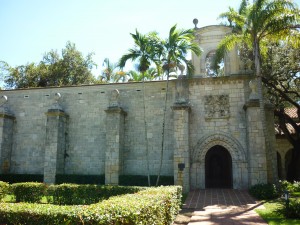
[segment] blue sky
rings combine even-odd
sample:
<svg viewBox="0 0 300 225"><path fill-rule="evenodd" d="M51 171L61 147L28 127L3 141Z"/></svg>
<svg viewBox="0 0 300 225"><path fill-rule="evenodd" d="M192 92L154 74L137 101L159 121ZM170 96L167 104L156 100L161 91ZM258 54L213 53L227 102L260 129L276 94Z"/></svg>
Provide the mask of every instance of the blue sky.
<svg viewBox="0 0 300 225"><path fill-rule="evenodd" d="M112 62L116 62L127 50L133 46L133 41L129 33L135 32L135 28L142 33L147 33L151 31L158 31L161 37L165 38L171 26L177 24L178 28L193 28L194 26L192 22L195 17L199 20L198 27L210 25L219 24L221 20L217 20L218 15L222 12L227 11L229 6L237 8L241 0L210 0L206 1L200 0L149 0L147 1L141 0L25 0L0 0L0 61L4 61L13 66L22 65L33 62L38 63L42 58L44 53L53 49L59 51L65 47L67 40L76 44L77 49L85 55L90 52L95 52L93 59L98 65L98 69L93 71L95 76L99 75L101 71L101 66L104 58L109 58ZM299 6L300 0L296 0Z"/></svg>

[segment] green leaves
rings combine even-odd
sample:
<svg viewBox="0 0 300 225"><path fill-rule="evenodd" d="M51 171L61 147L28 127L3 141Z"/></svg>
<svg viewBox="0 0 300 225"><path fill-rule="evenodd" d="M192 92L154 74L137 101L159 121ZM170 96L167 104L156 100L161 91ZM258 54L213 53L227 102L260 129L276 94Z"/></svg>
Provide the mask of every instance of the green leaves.
<svg viewBox="0 0 300 225"><path fill-rule="evenodd" d="M36 204L22 203L14 204L0 203L0 218L2 223L15 224L39 224L43 225L47 224L51 225L60 224L122 224L171 224L180 208L181 196L182 189L178 186L171 186L169 187L147 188L137 193L113 197L98 203L90 205L66 206L62 206L47 204ZM118 187L114 187L115 191Z"/></svg>
<svg viewBox="0 0 300 225"><path fill-rule="evenodd" d="M14 88L48 87L49 86L63 86L70 85L87 84L94 83L94 78L91 71L96 64L92 60L93 53L89 53L85 58L81 52L77 50L75 44L67 42L66 47L62 51L61 57L56 51L52 50L44 55L43 59L39 64L32 63L24 65L13 67L6 66L2 71L5 75L4 77L5 87L9 89Z"/></svg>
<svg viewBox="0 0 300 225"><path fill-rule="evenodd" d="M296 30L297 25L299 26L300 21L299 10L295 4L288 0L277 0L273 1L263 0L256 0L252 5L246 0L242 0L238 11L236 11L232 8L229 8L229 11L221 14L219 18L227 19L233 28L233 33L227 36L220 44L217 51L218 52L217 63L219 63L221 58L223 57L225 53L233 48L235 44L243 42L251 49L254 51L253 55L259 54L256 58L261 60L261 54L264 55L267 51L267 44L271 41L284 41L288 39L293 39L294 43L299 44L299 31ZM261 62L261 61L258 61L254 64L258 67Z"/></svg>
<svg viewBox="0 0 300 225"><path fill-rule="evenodd" d="M145 35L141 34L136 29L136 33L131 35L133 38L135 43L134 47L128 50L128 53L124 54L119 61L119 65L122 69L128 60L134 61L138 61L138 70L142 73L146 72L150 67L152 63L155 64L157 71L159 76L163 70L174 68L176 70L181 65L186 65L188 74L192 74L194 70L193 66L186 58L188 51L190 51L197 55L201 53L199 46L194 41L194 29L182 30L178 30L176 24L170 28L168 38L164 40L158 37L157 32L151 32Z"/></svg>

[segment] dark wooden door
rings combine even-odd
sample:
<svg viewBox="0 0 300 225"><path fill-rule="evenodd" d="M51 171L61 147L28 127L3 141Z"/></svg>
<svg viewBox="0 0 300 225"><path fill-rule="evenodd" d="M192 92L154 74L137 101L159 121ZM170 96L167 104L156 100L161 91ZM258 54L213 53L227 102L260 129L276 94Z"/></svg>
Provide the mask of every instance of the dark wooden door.
<svg viewBox="0 0 300 225"><path fill-rule="evenodd" d="M221 146L217 145L213 147L207 152L205 159L205 178L206 188L232 188L232 161L231 156L227 149Z"/></svg>

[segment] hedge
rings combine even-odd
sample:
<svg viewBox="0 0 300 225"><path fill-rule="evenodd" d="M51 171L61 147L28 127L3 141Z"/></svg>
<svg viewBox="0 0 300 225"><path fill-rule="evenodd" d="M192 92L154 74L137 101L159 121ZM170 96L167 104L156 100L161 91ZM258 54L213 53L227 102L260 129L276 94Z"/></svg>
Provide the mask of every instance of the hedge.
<svg viewBox="0 0 300 225"><path fill-rule="evenodd" d="M110 186L112 185L89 185L67 184L62 184L58 185L50 185L47 191L48 201L54 204L65 205L73 205L84 204L86 205L99 202L99 201L107 199L113 196L122 195L124 194L135 193L143 189L136 187Z"/></svg>
<svg viewBox="0 0 300 225"><path fill-rule="evenodd" d="M8 194L9 190L9 183L8 183L1 181L0 182L0 201Z"/></svg>
<svg viewBox="0 0 300 225"><path fill-rule="evenodd" d="M29 202L33 203L35 202L39 202L46 193L46 185L42 183L32 182L27 182L25 183L15 183L11 185L10 184L10 188L13 195L14 193L16 200L16 202Z"/></svg>
<svg viewBox="0 0 300 225"><path fill-rule="evenodd" d="M22 203L16 204L0 203L0 222L10 224L31 224L40 225L49 224L53 225L60 224L60 225L69 224L121 224L127 225L132 224L154 224L161 225L170 224L174 219L179 210L181 194L182 189L178 186L166 187L148 188L135 194L129 194L110 198L99 203L86 206L61 206L45 204L40 204Z"/></svg>

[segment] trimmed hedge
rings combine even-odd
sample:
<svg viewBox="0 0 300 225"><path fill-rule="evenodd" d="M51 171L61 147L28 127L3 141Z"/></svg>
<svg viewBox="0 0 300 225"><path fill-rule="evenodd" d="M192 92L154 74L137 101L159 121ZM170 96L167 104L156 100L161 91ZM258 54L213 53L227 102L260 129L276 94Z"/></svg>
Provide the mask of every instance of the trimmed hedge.
<svg viewBox="0 0 300 225"><path fill-rule="evenodd" d="M88 185L66 184L61 184L59 185L53 185L49 186L48 191L47 189L48 202L55 204L64 205L80 205L84 204L86 205L96 203L102 200L107 199L113 196L122 195L124 194L135 193L143 189L136 187L109 186L111 185Z"/></svg>
<svg viewBox="0 0 300 225"><path fill-rule="evenodd" d="M120 175L119 178L119 184L125 186L148 186L148 177L143 175ZM163 185L165 186L170 185L174 185L174 177L172 176L160 176L160 178L159 185ZM157 177L156 175L152 175L150 176L151 186L155 186L156 184Z"/></svg>
<svg viewBox="0 0 300 225"><path fill-rule="evenodd" d="M16 224L54 225L75 224L122 224L126 225L133 224L157 224L161 225L170 224L174 219L180 208L181 187L177 186L168 187L148 188L135 194L129 194L110 198L99 203L86 206L61 206L45 204L36 204L24 203L14 204L0 203L0 219L1 223Z"/></svg>
<svg viewBox="0 0 300 225"><path fill-rule="evenodd" d="M11 192L15 195L16 201L17 202L29 202L33 203L35 202L39 202L45 194L46 192L46 185L42 183L30 182L26 182L28 183L15 183L10 186L11 190Z"/></svg>
<svg viewBox="0 0 300 225"><path fill-rule="evenodd" d="M0 201L8 194L9 190L9 183L1 181L0 182Z"/></svg>
<svg viewBox="0 0 300 225"><path fill-rule="evenodd" d="M56 184L70 183L81 184L105 184L105 175L85 175L67 174L57 174L56 177Z"/></svg>

